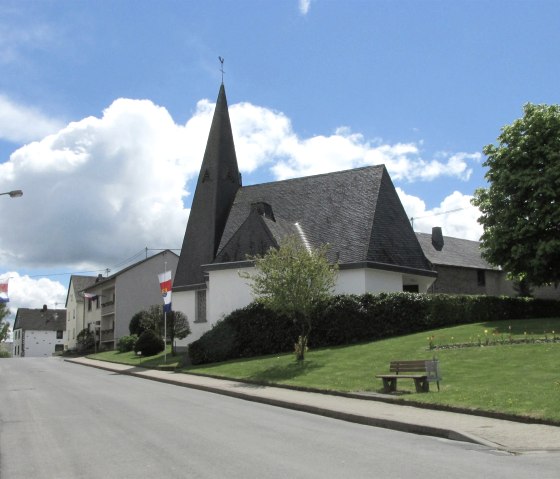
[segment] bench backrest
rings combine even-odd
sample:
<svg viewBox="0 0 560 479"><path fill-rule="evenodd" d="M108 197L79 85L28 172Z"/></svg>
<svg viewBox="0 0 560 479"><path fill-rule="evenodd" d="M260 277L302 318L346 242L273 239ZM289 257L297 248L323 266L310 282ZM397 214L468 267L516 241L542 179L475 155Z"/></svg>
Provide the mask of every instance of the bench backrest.
<svg viewBox="0 0 560 479"><path fill-rule="evenodd" d="M405 360L401 361L390 361L390 372L396 373L396 374L412 372L426 372L426 362L432 360Z"/></svg>

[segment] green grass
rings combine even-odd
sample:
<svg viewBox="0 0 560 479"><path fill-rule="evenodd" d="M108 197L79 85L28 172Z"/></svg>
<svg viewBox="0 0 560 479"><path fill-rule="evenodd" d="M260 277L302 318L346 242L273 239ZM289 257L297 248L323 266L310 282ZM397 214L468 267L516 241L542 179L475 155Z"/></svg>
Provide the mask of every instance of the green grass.
<svg viewBox="0 0 560 479"><path fill-rule="evenodd" d="M504 413L553 421L560 424L560 342L539 344L532 340L553 337L560 338L560 318L552 319L481 323L447 328L379 341L349 346L309 350L303 363L296 362L293 353L184 368L180 371L265 383L347 392L382 392L382 381L375 378L376 374L388 372L389 361L396 359L429 359L434 356L438 358L443 379L440 393L433 384L429 394L415 393L413 380L400 380L398 386L401 400ZM139 360L128 353L109 352L96 355L101 359L148 367L158 367L163 361L163 354ZM471 343L476 346L453 349L429 349L430 340L436 346ZM522 340L523 344L509 344L509 339ZM168 365L173 357L168 354Z"/></svg>
<svg viewBox="0 0 560 479"><path fill-rule="evenodd" d="M171 347L168 345L166 352L166 358L163 351L157 355L146 357L136 355L134 351L122 353L116 350L110 351L106 351L94 354L88 355L88 358L129 365L155 369L165 367L175 368L179 367L182 357L181 355L171 356Z"/></svg>

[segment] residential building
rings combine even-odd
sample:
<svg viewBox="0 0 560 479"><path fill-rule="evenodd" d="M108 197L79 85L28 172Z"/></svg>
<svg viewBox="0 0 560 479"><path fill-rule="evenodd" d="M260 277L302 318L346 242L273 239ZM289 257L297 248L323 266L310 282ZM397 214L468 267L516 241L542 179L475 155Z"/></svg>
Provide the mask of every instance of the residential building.
<svg viewBox="0 0 560 479"><path fill-rule="evenodd" d="M77 336L82 330L86 328L85 317L86 300L83 295L83 290L96 283L96 276L71 275L66 299L67 323L66 327L67 335L65 349L70 350L77 350Z"/></svg>
<svg viewBox="0 0 560 479"><path fill-rule="evenodd" d="M84 308L85 312L84 321L85 328L95 331L97 343L101 349L114 349L119 338L129 335L129 327L130 321L134 314L151 306L163 304L158 275L166 271L171 271L173 278L177 269L178 256L170 250L166 250L136 263L108 277L99 276L92 285L83 289L82 295L86 298Z"/></svg>
<svg viewBox="0 0 560 479"><path fill-rule="evenodd" d="M329 259L340 264L335 292L354 294L402 291L427 292L436 276L423 252L385 167L381 165L243 187L238 165L224 87L222 83L219 93L192 205L173 286L174 308L183 312L191 319L192 334L187 339L187 343L196 340L224 315L251 302L253 298L247 280L240 277L239 271L252 271L253 265L247 256L264 253L271 247L278 247L284 238L292 235L308 248L329 244Z"/></svg>
<svg viewBox="0 0 560 479"><path fill-rule="evenodd" d="M513 282L507 279L506 273L501 269L490 264L482 257L480 243L476 241L444 236L441 227L433 227L432 234L426 233L415 233L424 253L437 273L437 278L427 291L431 293L460 294L473 294L517 296L518 292ZM537 298L560 299L560 289L553 286L545 286L537 288L532 288L532 295Z"/></svg>
<svg viewBox="0 0 560 479"><path fill-rule="evenodd" d="M59 309L49 310L45 304L42 309L18 308L13 328L13 357L48 357L58 354L63 354L66 337L66 311Z"/></svg>

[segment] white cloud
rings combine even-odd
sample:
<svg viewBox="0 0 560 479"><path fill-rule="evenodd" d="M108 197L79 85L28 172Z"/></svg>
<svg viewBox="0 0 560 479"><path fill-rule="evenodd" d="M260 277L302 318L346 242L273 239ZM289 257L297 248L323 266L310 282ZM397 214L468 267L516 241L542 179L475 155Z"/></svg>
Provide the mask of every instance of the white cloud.
<svg viewBox="0 0 560 479"><path fill-rule="evenodd" d="M480 211L470 203L472 196L455 191L443 199L439 206L432 209L426 209L426 203L418 197L406 194L402 189L397 187L396 190L409 218L414 218L413 224L414 230L418 232L431 233L432 227L437 226L442 227L443 234L446 236L468 239L478 241L483 232L483 227L476 221L480 215Z"/></svg>
<svg viewBox="0 0 560 479"><path fill-rule="evenodd" d="M183 125L176 124L166 110L147 100L117 99L98 117L88 117L53 131L45 125L48 135L17 149L6 163L0 163L0 191L24 189L23 198L0 200L0 215L3 224L0 239L0 264L2 269L60 268L64 271L97 270L112 266L147 246L153 248L180 248L189 212L183 201L199 172L215 105L207 100L200 100L192 117ZM479 153L443 153L428 161L422 157L422 143L385 144L380 140L368 140L347 128L340 128L332 134L301 138L294 132L290 120L282 113L248 103L230 105L230 114L240 169L244 173L252 173L261 180L281 179L384 163L393 179L403 181L428 181L441 177L468 179L471 169L470 162L478 161ZM437 209L427 210L423 201L398 190L409 216L420 217L464 207L462 211L414 221L416 230L430 231L436 218L447 235L478 239L482 230L476 222L477 210L468 204L470 197L457 192L446 197ZM12 305L35 307L65 301L65 287L57 282L21 277L11 283Z"/></svg>
<svg viewBox="0 0 560 479"><path fill-rule="evenodd" d="M375 164L385 164L394 181L430 181L442 176L458 178L467 181L472 173L469 161L479 162L481 153L459 153L453 154L439 153L438 159L426 160L422 158L419 144L410 143L383 144L380 140L370 141L364 139L363 135L351 132L348 128L340 128L331 136L317 136L307 139L300 139L292 132L290 125L289 133L276 148L277 161L272 169L278 179L317 174Z"/></svg>
<svg viewBox="0 0 560 479"><path fill-rule="evenodd" d="M302 15L307 15L308 11L309 12L311 0L298 0L299 2L299 10Z"/></svg>
<svg viewBox="0 0 560 479"><path fill-rule="evenodd" d="M62 126L61 122L49 118L36 109L21 105L14 102L5 96L0 94L0 139L18 143L36 140L59 130Z"/></svg>

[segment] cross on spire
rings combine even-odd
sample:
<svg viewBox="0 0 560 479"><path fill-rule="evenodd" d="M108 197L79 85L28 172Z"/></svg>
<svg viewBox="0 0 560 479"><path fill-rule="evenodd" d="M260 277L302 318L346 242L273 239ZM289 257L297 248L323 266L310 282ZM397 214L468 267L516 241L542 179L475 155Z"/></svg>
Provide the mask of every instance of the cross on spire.
<svg viewBox="0 0 560 479"><path fill-rule="evenodd" d="M224 62L224 58L220 56L218 58L221 64L220 69L222 76L222 83L223 85L224 73L225 73L223 67Z"/></svg>

